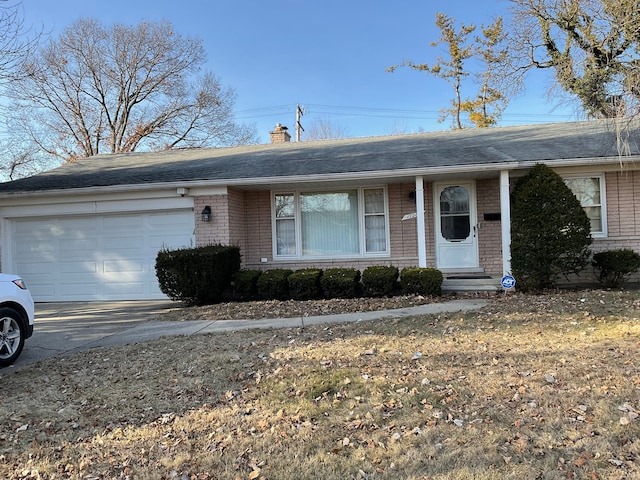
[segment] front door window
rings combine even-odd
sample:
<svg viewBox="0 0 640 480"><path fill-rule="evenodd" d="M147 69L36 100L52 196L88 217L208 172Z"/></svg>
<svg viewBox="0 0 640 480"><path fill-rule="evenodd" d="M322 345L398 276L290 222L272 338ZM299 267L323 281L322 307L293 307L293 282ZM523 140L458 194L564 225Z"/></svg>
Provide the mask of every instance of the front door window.
<svg viewBox="0 0 640 480"><path fill-rule="evenodd" d="M462 186L448 186L441 191L440 198L440 228L442 237L448 241L453 242L459 242L468 238L471 230L470 211L470 195L468 190Z"/></svg>

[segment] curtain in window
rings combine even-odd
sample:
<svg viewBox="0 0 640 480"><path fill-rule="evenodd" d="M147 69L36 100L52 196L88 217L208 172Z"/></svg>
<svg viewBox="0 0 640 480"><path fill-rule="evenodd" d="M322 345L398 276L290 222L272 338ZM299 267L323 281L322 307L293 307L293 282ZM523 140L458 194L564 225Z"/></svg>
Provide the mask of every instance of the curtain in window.
<svg viewBox="0 0 640 480"><path fill-rule="evenodd" d="M293 194L275 195L275 216L276 220L275 224L276 234L276 249L277 255L296 255L295 224L295 198Z"/></svg>
<svg viewBox="0 0 640 480"><path fill-rule="evenodd" d="M336 255L357 254L359 250L358 205L358 198L356 189L347 192L329 193L301 193L300 198L302 245L302 255Z"/></svg>
<svg viewBox="0 0 640 480"><path fill-rule="evenodd" d="M365 248L367 253L386 252L387 248L386 243L386 225L385 214L384 189L368 189L364 191L365 215Z"/></svg>
<svg viewBox="0 0 640 480"><path fill-rule="evenodd" d="M586 177L582 178L568 178L563 180L572 191L580 202L590 220L592 232L603 232L602 217L602 206L600 182L600 177Z"/></svg>

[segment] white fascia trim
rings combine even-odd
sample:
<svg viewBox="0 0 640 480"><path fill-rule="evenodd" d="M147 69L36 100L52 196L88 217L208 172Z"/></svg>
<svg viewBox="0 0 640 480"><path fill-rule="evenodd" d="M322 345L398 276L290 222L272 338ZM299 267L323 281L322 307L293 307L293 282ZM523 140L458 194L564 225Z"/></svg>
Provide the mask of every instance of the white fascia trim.
<svg viewBox="0 0 640 480"><path fill-rule="evenodd" d="M27 205L17 205L0 207L0 218L48 217L63 215L96 215L101 214L167 210L186 209L194 209L194 200L190 197L176 197L172 198L132 199L98 200L78 199L74 202L46 203L34 203Z"/></svg>
<svg viewBox="0 0 640 480"><path fill-rule="evenodd" d="M124 198L157 197L168 197L178 195L178 188L185 188L189 190L188 196L205 195L222 195L227 194L227 182L183 182L178 182L147 184L140 184L64 189L38 190L32 191L0 193L0 200L5 202L15 198L23 203L25 197L39 198L44 197L99 196L107 196L111 198L115 195L120 195Z"/></svg>

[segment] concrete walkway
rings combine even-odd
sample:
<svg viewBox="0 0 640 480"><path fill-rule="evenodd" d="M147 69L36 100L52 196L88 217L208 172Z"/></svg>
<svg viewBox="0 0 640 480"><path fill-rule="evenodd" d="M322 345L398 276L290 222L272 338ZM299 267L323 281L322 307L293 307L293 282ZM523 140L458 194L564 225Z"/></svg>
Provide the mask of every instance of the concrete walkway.
<svg viewBox="0 0 640 480"><path fill-rule="evenodd" d="M34 334L26 343L22 354L13 366L0 370L0 376L41 360L96 348L144 342L167 336L189 335L227 331L257 329L302 327L312 325L393 319L417 315L473 310L487 305L490 301L482 299L462 299L399 309L332 315L289 318L234 320L161 321L157 319L160 314L171 308L175 308L175 304L167 301L49 303L36 305L36 322Z"/></svg>

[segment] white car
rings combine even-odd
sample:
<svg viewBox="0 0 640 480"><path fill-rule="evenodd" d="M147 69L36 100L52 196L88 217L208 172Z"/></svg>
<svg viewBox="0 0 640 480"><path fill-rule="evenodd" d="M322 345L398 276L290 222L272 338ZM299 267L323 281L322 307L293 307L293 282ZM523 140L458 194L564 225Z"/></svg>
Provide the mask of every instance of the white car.
<svg viewBox="0 0 640 480"><path fill-rule="evenodd" d="M13 364L22 351L26 339L32 336L34 327L34 302L31 295L24 282L19 276L8 274L0 274L0 368Z"/></svg>

